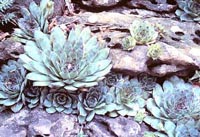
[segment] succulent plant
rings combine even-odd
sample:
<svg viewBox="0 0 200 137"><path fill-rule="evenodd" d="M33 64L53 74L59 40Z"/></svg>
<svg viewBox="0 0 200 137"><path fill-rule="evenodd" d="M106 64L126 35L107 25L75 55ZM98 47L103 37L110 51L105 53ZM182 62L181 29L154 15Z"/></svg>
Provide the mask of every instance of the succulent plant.
<svg viewBox="0 0 200 137"><path fill-rule="evenodd" d="M156 82L157 78L153 76L151 76L146 73L140 73L138 76L138 80L140 84L141 82L142 88L143 90L148 91L152 91L156 84Z"/></svg>
<svg viewBox="0 0 200 137"><path fill-rule="evenodd" d="M122 79L122 75L118 73L111 72L106 75L104 80L103 80L106 85L110 87L115 86L120 79Z"/></svg>
<svg viewBox="0 0 200 137"><path fill-rule="evenodd" d="M158 33L153 25L146 21L142 20L134 20L129 29L131 34L132 38L136 40L136 44L147 44L154 43L156 40L158 36Z"/></svg>
<svg viewBox="0 0 200 137"><path fill-rule="evenodd" d="M33 84L35 86L48 86L52 88L63 87L67 90L74 91L80 88L87 87L91 87L98 84L98 81L102 80L105 75L109 73L112 66L111 61L108 57L109 53L109 48L105 48L99 44L96 38L91 36L90 28L86 28L76 27L75 29L71 30L68 36L68 39L66 40L64 33L59 27L55 27L52 31L50 36L39 31L35 31L34 37L36 42L30 41L26 43L25 50L25 54L20 55L20 57L24 63L24 67L30 71L32 71L27 75L27 79L34 81Z"/></svg>
<svg viewBox="0 0 200 137"><path fill-rule="evenodd" d="M26 103L30 109L34 108L42 104L43 104L43 102L48 91L49 90L45 87L33 87L32 84L28 84L24 91L24 92Z"/></svg>
<svg viewBox="0 0 200 137"><path fill-rule="evenodd" d="M123 50L129 50L127 51L134 49L134 48L136 45L136 41L133 37L129 36L125 38L122 40L122 46Z"/></svg>
<svg viewBox="0 0 200 137"><path fill-rule="evenodd" d="M175 137L199 137L200 135L200 122L199 118L198 120L196 120L192 118L187 118L189 119L185 119L178 122L175 130Z"/></svg>
<svg viewBox="0 0 200 137"><path fill-rule="evenodd" d="M0 0L0 24L5 25L3 24L7 24L7 23L12 21L14 19L15 15L16 14L8 12L8 9L12 6L15 1L16 0Z"/></svg>
<svg viewBox="0 0 200 137"><path fill-rule="evenodd" d="M109 116L114 117L119 116L117 115L128 116L136 116L138 112L143 112L140 110L144 110L145 103L145 99L148 97L148 93L143 91L141 84L140 84L136 78L129 80L128 77L126 77L122 79L116 84L116 86L111 87L110 91L113 96L115 100L116 107L115 110L109 113ZM138 115L139 116L142 114Z"/></svg>
<svg viewBox="0 0 200 137"><path fill-rule="evenodd" d="M149 47L148 45L147 56L153 59L154 60L158 59L158 58L162 53L162 47L158 44L151 44Z"/></svg>
<svg viewBox="0 0 200 137"><path fill-rule="evenodd" d="M176 13L176 14L180 19L182 21L195 21L199 22L200 20L200 1L198 0L177 0L178 5L180 9L177 9L175 13Z"/></svg>
<svg viewBox="0 0 200 137"><path fill-rule="evenodd" d="M1 111L2 111L7 108L9 108L14 112L18 112L23 106L25 102L24 92L25 84L26 86L26 81L25 77L26 75L26 71L23 67L20 61L9 60L7 64L2 66L0 74L0 106Z"/></svg>
<svg viewBox="0 0 200 137"><path fill-rule="evenodd" d="M14 36L15 36L17 41L25 43L28 41L26 40L33 40L34 42L34 32L35 30L39 30L45 33L48 33L48 17L50 17L53 13L54 6L54 2L51 0L41 0L40 5L39 7L34 1L30 3L29 8L30 9L27 9L24 7L21 8L21 13L23 16L23 18L21 18L18 20L18 24L19 28L16 28L14 31Z"/></svg>
<svg viewBox="0 0 200 137"><path fill-rule="evenodd" d="M76 113L75 112L75 110L77 106L77 100L76 96L72 93L70 93L64 89L62 88L60 89L51 89L47 95L45 99L43 104L46 108L46 112L49 113L62 112L66 114Z"/></svg>
<svg viewBox="0 0 200 137"><path fill-rule="evenodd" d="M116 106L113 103L113 98L109 93L108 95L109 90L109 86L108 88L103 82L100 82L98 86L92 87L86 92L81 92L79 95L79 101L77 106L79 113L78 120L79 118L79 123L89 122L90 121L94 118L95 114L102 115L106 114L106 113L114 110Z"/></svg>
<svg viewBox="0 0 200 137"><path fill-rule="evenodd" d="M175 76L174 76L167 80L163 83L163 87L161 87L158 83L156 86L153 91L153 97L148 99L147 102L147 108L151 113L154 116L146 116L144 120L144 121L156 130L165 132L169 137L174 137L175 135L175 131L177 122L185 118L191 117L195 118L199 117L200 113L200 107L199 109L200 101L200 88L184 82L183 80Z"/></svg>

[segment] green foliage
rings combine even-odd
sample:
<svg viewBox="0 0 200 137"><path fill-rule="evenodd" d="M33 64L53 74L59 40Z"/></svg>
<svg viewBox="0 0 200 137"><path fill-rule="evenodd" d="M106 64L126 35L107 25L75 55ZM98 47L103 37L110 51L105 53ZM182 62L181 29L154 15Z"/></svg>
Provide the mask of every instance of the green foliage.
<svg viewBox="0 0 200 137"><path fill-rule="evenodd" d="M14 13L9 13L8 10L13 4L15 1L16 0L0 0L0 22L2 25L7 24L7 23L12 21L14 19L15 15Z"/></svg>
<svg viewBox="0 0 200 137"><path fill-rule="evenodd" d="M52 31L50 36L39 31L35 31L34 37L36 42L30 41L26 43L25 50L25 54L20 55L20 57L24 63L24 67L30 71L32 71L27 75L27 79L34 81L33 86L48 86L52 88L55 87L63 87L67 90L74 91L80 88L87 87L91 87L98 84L98 81L102 80L105 75L109 73L112 66L111 61L108 57L109 53L109 49L99 45L97 39L91 36L90 28L83 28L77 27L71 30L69 34L67 39L62 30L58 26L52 30Z"/></svg>
<svg viewBox="0 0 200 137"><path fill-rule="evenodd" d="M74 94L68 92L64 89L52 89L48 92L50 92L46 97L43 104L46 108L46 111L49 113L62 112L66 114L70 114L76 112L74 111L76 108L77 104L77 100Z"/></svg>
<svg viewBox="0 0 200 137"><path fill-rule="evenodd" d="M156 86L154 90L153 91L153 97L148 99L147 102L147 108L151 113L154 116L149 116L145 117L144 121L148 124L155 129L159 131L163 131L170 137L174 137L177 122L183 119L190 117L195 118L199 117L200 113L200 107L199 109L200 102L199 97L200 99L200 89L199 87L195 87L192 85L188 83L186 83L181 79L175 76L167 80L163 83L163 89L158 83Z"/></svg>
<svg viewBox="0 0 200 137"><path fill-rule="evenodd" d="M153 25L146 21L142 20L134 20L129 29L131 34L132 38L136 40L136 44L147 44L154 43L156 40L158 36L158 33Z"/></svg>
<svg viewBox="0 0 200 137"><path fill-rule="evenodd" d="M9 60L7 65L3 65L1 69L0 76L0 102L1 108L0 106L1 111L2 111L8 107L9 108L14 112L18 112L23 106L25 102L24 91L24 90L26 83L25 74L26 76L26 71L23 67L20 61L17 62L13 60Z"/></svg>
<svg viewBox="0 0 200 137"><path fill-rule="evenodd" d="M28 84L27 88L25 88L24 92L26 103L30 109L34 108L42 104L43 104L44 99L48 91L48 89L47 88L39 87L34 87L30 84Z"/></svg>
<svg viewBox="0 0 200 137"><path fill-rule="evenodd" d="M92 120L94 118L95 114L101 115L105 115L107 112L112 111L115 107L116 106L112 103L113 101L113 99L111 95L110 97L108 93L109 91L109 87L108 87L102 82L100 82L98 86L92 87L87 91L89 92L82 92L79 94L79 98L78 107L79 114L78 119L79 117L79 123L88 122Z"/></svg>
<svg viewBox="0 0 200 137"><path fill-rule="evenodd" d="M200 1L198 0L177 0L178 5L180 9L177 9L175 13L176 13L176 14L180 19L182 21L194 21L199 22L200 20Z"/></svg>
<svg viewBox="0 0 200 137"><path fill-rule="evenodd" d="M136 41L133 37L129 36L129 37L124 38L122 42L122 46L123 50L129 50L127 51L134 49L134 48L136 45Z"/></svg>
<svg viewBox="0 0 200 137"><path fill-rule="evenodd" d="M158 44L152 44L148 46L147 56L153 59L154 60L156 60L162 53L162 47Z"/></svg>
<svg viewBox="0 0 200 137"><path fill-rule="evenodd" d="M39 7L34 1L29 5L29 9L27 9L24 7L21 8L21 13L23 16L23 18L21 18L18 20L18 24L19 28L16 28L14 31L14 36L15 36L17 41L25 43L30 40L33 40L34 42L34 32L35 30L39 30L43 32L44 33L48 33L48 24L49 26L48 17L49 17L53 14L54 4L55 3L51 0L41 0L40 5Z"/></svg>
<svg viewBox="0 0 200 137"><path fill-rule="evenodd" d="M138 116L138 119L140 119L142 115L141 112L145 112L144 109L145 103L146 105L145 100L148 96L148 93L143 91L141 84L140 84L136 78L129 80L127 76L126 78L122 79L113 87L111 87L110 92L113 95L114 99L114 103L116 104L116 106L115 110L109 113L109 116L114 117L119 116L117 115L128 116ZM139 113L141 114L136 114Z"/></svg>

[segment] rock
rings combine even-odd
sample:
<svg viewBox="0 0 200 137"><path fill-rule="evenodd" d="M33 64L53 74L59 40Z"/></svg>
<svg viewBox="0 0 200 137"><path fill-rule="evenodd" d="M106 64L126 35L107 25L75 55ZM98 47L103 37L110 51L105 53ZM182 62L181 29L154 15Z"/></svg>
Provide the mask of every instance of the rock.
<svg viewBox="0 0 200 137"><path fill-rule="evenodd" d="M77 122L77 117L74 115L58 114L60 113L53 114L49 114L43 110L37 108L33 110L22 109L19 113L12 113L4 112L0 113L0 123L1 121L0 128L0 137L9 137L7 136L14 137L33 137L39 136L60 137L76 137L80 129L79 125Z"/></svg>
<svg viewBox="0 0 200 137"><path fill-rule="evenodd" d="M95 120L94 120L86 126L87 130L86 131L89 135L97 137L133 137L141 137L144 131L148 129L146 128L141 128L139 124L138 123L133 121L134 120L130 118L126 118L121 116L116 118L112 118L99 116L95 116ZM97 127L98 125L98 129Z"/></svg>
<svg viewBox="0 0 200 137"><path fill-rule="evenodd" d="M146 62L147 62L148 58L146 55L147 53L147 47L145 46L136 46L131 52L123 51L120 49L111 49L110 54L110 55L112 59L113 66L113 70L121 72L126 74L133 75L138 74L143 72L147 72L148 70Z"/></svg>
<svg viewBox="0 0 200 137"><path fill-rule="evenodd" d="M169 4L166 0L156 0L156 2L149 1L139 0L132 0L126 4L128 5L128 6L132 8L146 8L146 9L158 12L168 12L168 13L176 10L177 6L174 2L174 4L173 6L170 2Z"/></svg>
<svg viewBox="0 0 200 137"><path fill-rule="evenodd" d="M122 0L89 0L85 1L87 0L82 0L82 4L85 5L92 7L108 7L113 6L120 2L120 1L124 1Z"/></svg>
<svg viewBox="0 0 200 137"><path fill-rule="evenodd" d="M11 39L6 39L5 41L1 42L0 43L0 61L4 61L9 59L18 58L19 55L23 53L24 53L24 49L22 44L17 42L15 42Z"/></svg>

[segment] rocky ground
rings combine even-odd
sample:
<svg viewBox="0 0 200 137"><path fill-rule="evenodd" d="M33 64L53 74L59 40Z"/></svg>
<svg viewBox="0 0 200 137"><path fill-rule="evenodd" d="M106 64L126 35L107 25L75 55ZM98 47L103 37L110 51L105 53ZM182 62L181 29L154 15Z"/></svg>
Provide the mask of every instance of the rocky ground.
<svg viewBox="0 0 200 137"><path fill-rule="evenodd" d="M50 26L59 25L66 30L76 24L81 24L85 26L89 26L100 41L105 42L111 49L110 54L113 64L113 71L121 72L132 76L144 72L154 76L161 77L169 76L175 74L179 76L186 77L191 76L196 69L200 69L200 24L192 22L181 22L174 13L177 7L175 1L171 0L155 0L151 2L150 1L136 0L84 0L80 1L70 0L66 0L66 4L62 1L55 1L56 5L54 17L52 19ZM39 108L32 110L24 109L16 114L8 112L0 113L0 137L7 137L8 133L12 137L73 137L80 135L82 129L87 136L96 137L142 137L145 130L149 130L147 126L134 122L132 118L121 117L111 118L104 116L96 116L92 122L82 127L78 124L76 116L61 114L55 114L51 115ZM136 19L140 19L147 20L152 23L158 23L163 26L163 36L158 42L164 49L162 54L157 60L153 60L146 55L147 51L147 45L138 46L133 50L129 52L121 50L121 39L129 35L129 25ZM7 35L10 35L4 33L0 38L2 41L0 44L0 61L3 62L9 59L17 58L19 54L23 53L23 45L20 44L9 39L4 40Z"/></svg>

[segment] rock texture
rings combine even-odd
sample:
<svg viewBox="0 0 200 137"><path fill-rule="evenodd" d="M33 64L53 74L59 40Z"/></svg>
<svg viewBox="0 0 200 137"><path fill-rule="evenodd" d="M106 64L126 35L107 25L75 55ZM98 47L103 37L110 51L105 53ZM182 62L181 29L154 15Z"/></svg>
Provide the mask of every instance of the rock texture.
<svg viewBox="0 0 200 137"><path fill-rule="evenodd" d="M22 109L19 113L14 113L6 112L0 113L0 137L8 137L8 135L11 137L77 137L80 132L81 126L77 122L77 116L73 115L68 115L59 113L53 114L49 114L41 109L37 108L33 110ZM98 116L96 116L94 120L83 127L84 134L90 137L117 137L115 136L122 137L124 136L129 137L140 137L147 128L143 126L142 127L137 123L132 120L134 119L122 117L113 118Z"/></svg>

